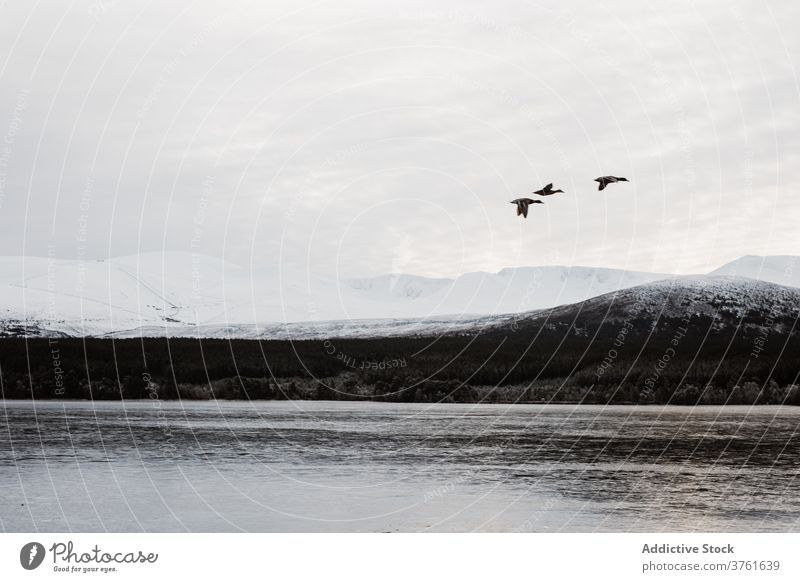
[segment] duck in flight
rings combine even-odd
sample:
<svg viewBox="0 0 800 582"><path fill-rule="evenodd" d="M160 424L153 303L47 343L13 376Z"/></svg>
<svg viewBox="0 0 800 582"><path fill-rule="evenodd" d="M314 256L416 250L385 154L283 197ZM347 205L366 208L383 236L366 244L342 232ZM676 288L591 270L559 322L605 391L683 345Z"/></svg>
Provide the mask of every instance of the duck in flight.
<svg viewBox="0 0 800 582"><path fill-rule="evenodd" d="M521 215L526 219L528 215L528 209L530 204L543 204L543 202L539 200L535 200L528 198L519 198L510 202L517 205L517 216Z"/></svg>
<svg viewBox="0 0 800 582"><path fill-rule="evenodd" d="M628 182L627 178L621 177L609 176L600 177L595 179L594 181L598 182L599 186L598 190L602 191L608 184L620 182Z"/></svg>
<svg viewBox="0 0 800 582"><path fill-rule="evenodd" d="M563 193L563 190L558 189L553 191L553 185L554 184L550 183L540 190L535 191L532 193L541 196L548 196L557 193Z"/></svg>

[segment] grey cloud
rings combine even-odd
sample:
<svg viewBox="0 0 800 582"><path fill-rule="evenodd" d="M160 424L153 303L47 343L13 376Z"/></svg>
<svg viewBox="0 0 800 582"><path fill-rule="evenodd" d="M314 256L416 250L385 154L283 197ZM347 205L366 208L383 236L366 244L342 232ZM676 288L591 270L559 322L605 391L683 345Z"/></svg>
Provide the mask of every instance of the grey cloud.
<svg viewBox="0 0 800 582"><path fill-rule="evenodd" d="M242 263L274 267L276 262L351 276L402 270L434 276L524 264L583 264L696 273L742 254L799 253L793 220L800 209L796 190L800 177L796 151L800 113L795 57L800 47L792 26L798 10L791 2L647 5L639 2L511 3L493 8L481 2L417 3L327 2L297 3L163 3L147 7L118 2L83 2L70 7L51 0L38 8L21 4L0 8L0 137L12 126L20 92L26 99L0 184L0 241L7 254L46 254L51 243L60 257L79 253L76 235L85 224L85 251L91 258L161 249L196 250ZM567 191L522 222L514 216L508 200L553 180ZM599 195L591 179L602 173L626 174L633 181Z"/></svg>

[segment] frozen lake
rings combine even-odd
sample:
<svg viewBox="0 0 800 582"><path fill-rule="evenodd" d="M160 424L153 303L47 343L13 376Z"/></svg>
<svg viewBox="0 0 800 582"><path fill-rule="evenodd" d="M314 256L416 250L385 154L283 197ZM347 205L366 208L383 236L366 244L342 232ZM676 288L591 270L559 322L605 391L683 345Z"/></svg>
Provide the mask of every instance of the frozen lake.
<svg viewBox="0 0 800 582"><path fill-rule="evenodd" d="M715 531L800 531L800 436L800 409L790 407L644 407L622 406L399 404L340 402L57 402L0 401L0 531Z"/></svg>

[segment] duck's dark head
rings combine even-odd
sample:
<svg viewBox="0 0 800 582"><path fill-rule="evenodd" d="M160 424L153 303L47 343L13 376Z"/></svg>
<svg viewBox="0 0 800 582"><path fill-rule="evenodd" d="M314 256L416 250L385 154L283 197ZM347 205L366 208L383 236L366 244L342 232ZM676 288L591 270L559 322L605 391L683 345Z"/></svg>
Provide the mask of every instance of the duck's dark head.
<svg viewBox="0 0 800 582"><path fill-rule="evenodd" d="M543 204L543 201L539 200L534 200L530 203L537 204L537 203L539 204Z"/></svg>
<svg viewBox="0 0 800 582"><path fill-rule="evenodd" d="M559 189L555 190L552 191L553 195L555 193L564 193L564 191Z"/></svg>
<svg viewBox="0 0 800 582"><path fill-rule="evenodd" d="M621 177L617 179L619 180L617 181L623 181L628 182L629 180L627 178Z"/></svg>

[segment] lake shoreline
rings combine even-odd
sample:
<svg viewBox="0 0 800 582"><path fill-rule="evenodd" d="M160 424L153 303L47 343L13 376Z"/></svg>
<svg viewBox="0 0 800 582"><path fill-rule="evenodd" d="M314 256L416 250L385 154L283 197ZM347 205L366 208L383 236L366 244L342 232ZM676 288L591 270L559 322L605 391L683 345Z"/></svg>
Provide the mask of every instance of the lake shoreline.
<svg viewBox="0 0 800 582"><path fill-rule="evenodd" d="M623 406L630 407L653 408L671 406L683 408L744 407L789 407L794 408L799 405L793 404L760 403L754 404L739 404L735 403L723 404L700 403L696 404L676 403L645 403L618 401L613 403L605 403L570 401L527 401L505 402L467 401L416 402L412 401L399 402L374 398L309 399L249 399L245 398L235 399L162 398L157 401L186 403L197 402L239 403L302 402L327 403L377 403L391 405L413 404L456 405L465 405L472 404L476 405L499 406L519 405L524 406L567 406L598 407ZM69 402L73 403L94 402L151 402L155 400L146 397L138 398L101 399L79 398L40 397L34 398L0 398L0 402Z"/></svg>

